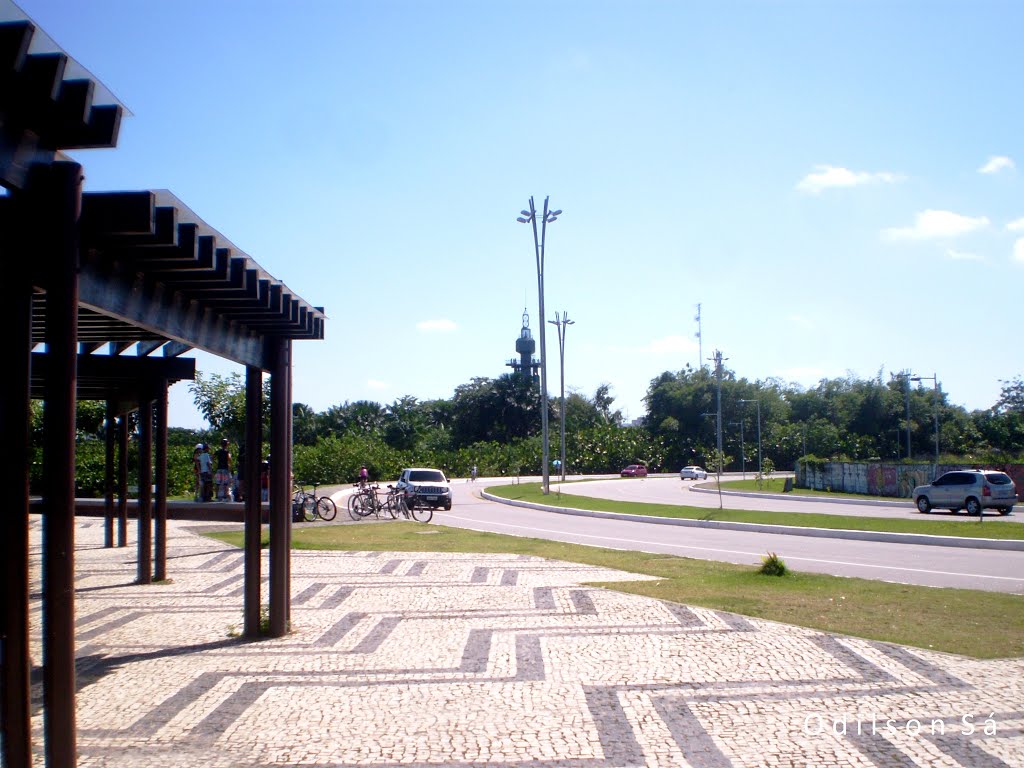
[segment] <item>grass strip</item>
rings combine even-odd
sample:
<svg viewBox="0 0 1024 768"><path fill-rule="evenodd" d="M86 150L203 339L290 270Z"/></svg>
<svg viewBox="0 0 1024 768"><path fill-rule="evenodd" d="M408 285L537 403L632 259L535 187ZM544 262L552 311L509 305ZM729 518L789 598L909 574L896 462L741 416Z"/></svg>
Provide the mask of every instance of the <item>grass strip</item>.
<svg viewBox="0 0 1024 768"><path fill-rule="evenodd" d="M626 502L560 493L554 489L548 496L543 495L539 483L523 483L516 485L495 486L485 489L492 495L507 499L577 509L676 518L752 523L786 526L966 537L1024 540L1024 525L1014 523L989 521L981 524L975 517L955 520L913 519L832 515L816 513L737 510L635 502Z"/></svg>
<svg viewBox="0 0 1024 768"><path fill-rule="evenodd" d="M760 485L756 479L744 480L726 480L721 483L722 490L739 491L772 494L784 494L788 496L806 496L828 498L832 498L896 502L910 502L910 499L833 491L822 491L804 488L794 488L789 491L784 491L785 478L771 478L761 481ZM713 477L709 477L707 481L701 481L702 487L708 484L714 486Z"/></svg>
<svg viewBox="0 0 1024 768"><path fill-rule="evenodd" d="M396 521L392 522L313 526L293 529L293 547L304 550L497 553L514 553L611 568L655 577L658 581L601 583L597 586L673 602L723 610L830 632L966 655L980 659L1024 656L1024 596L972 590L923 587L860 579L791 572L784 577L761 576L754 567L648 553L615 550L447 527ZM243 531L230 531L210 535L241 548ZM264 547L269 539L264 527Z"/></svg>

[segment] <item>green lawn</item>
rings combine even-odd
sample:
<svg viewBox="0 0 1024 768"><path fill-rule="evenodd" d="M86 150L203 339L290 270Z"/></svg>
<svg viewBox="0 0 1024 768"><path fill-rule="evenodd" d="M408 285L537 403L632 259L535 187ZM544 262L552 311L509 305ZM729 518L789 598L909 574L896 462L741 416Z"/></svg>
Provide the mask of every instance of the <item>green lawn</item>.
<svg viewBox="0 0 1024 768"><path fill-rule="evenodd" d="M1024 539L1024 525L989 520L979 523L977 518L965 518L946 520L934 519L924 515L909 519L833 515L796 512L772 512L724 509L632 502L625 502L558 493L553 485L551 494L544 496L541 492L539 483L523 483L516 485L495 486L486 489L489 493L503 498L577 509L680 518L823 528L1002 539ZM722 499L728 505L728 497Z"/></svg>
<svg viewBox="0 0 1024 768"><path fill-rule="evenodd" d="M721 483L722 490L743 491L776 494L783 494L785 478L770 478L759 483L755 479L743 480L728 480ZM794 488L790 491L784 493L788 495L867 500L879 500L891 502L907 502L911 500L898 498L832 491L821 491L803 488ZM709 484L714 487L714 478L709 476L708 480L700 482L702 486Z"/></svg>
<svg viewBox="0 0 1024 768"><path fill-rule="evenodd" d="M513 553L602 566L657 577L658 581L605 583L598 586L664 600L722 610L843 634L984 658L1024 657L1024 596L968 590L932 588L794 572L784 577L761 576L753 566L741 566L655 554L621 551L446 527L397 522L310 526L292 530L295 549L322 550L430 552ZM241 547L242 531L212 535ZM264 546L268 537L264 528Z"/></svg>

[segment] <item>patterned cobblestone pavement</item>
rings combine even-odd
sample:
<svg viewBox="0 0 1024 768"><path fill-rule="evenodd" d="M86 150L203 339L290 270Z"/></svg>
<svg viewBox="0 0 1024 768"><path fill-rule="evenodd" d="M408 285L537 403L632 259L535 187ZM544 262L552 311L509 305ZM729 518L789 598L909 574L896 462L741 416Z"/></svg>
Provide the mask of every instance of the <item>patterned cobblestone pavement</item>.
<svg viewBox="0 0 1024 768"><path fill-rule="evenodd" d="M525 768L645 766L1024 766L1024 659L980 661L845 637L589 587L586 583L644 578L606 569L512 555L294 552L292 631L286 638L249 643L234 637L241 621L242 552L196 534L196 523L169 523L169 584L135 585L134 549L103 549L101 519L78 520L76 579L79 759L80 766L229 766L480 765ZM40 525L32 520L33 594L38 598ZM39 603L33 605L33 657L39 659ZM41 744L42 717L34 719L36 744Z"/></svg>

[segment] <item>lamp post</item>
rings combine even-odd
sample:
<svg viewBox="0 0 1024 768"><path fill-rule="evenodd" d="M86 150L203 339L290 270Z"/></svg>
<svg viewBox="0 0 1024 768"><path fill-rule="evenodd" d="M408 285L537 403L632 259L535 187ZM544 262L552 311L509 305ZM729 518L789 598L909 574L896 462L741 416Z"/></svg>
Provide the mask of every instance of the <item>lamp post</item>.
<svg viewBox="0 0 1024 768"><path fill-rule="evenodd" d="M739 403L748 403L752 402L756 404L757 410L757 423L758 445L758 474L762 475L762 454L761 431L760 406L760 399L740 399Z"/></svg>
<svg viewBox="0 0 1024 768"><path fill-rule="evenodd" d="M908 463L912 457L911 436L911 422L910 399L910 381L913 374L909 371L904 372L905 382L906 428L907 452Z"/></svg>
<svg viewBox="0 0 1024 768"><path fill-rule="evenodd" d="M565 482L566 448L564 378L564 360L565 330L567 325L574 324L574 321L568 319L567 312L562 312L561 318L556 310L555 320L547 321L556 326L559 340L560 366L560 463L561 482Z"/></svg>
<svg viewBox="0 0 1024 768"><path fill-rule="evenodd" d="M940 457L939 444L939 396L937 380L937 373L930 377L924 376L913 377L909 380L920 382L924 380L932 380L934 388L934 413L935 465L934 474L938 475L939 455Z"/></svg>
<svg viewBox="0 0 1024 768"><path fill-rule="evenodd" d="M523 210L516 221L526 224L532 224L538 282L538 293L540 324L541 392L542 452L542 494L547 495L550 491L547 381L546 373L546 358L544 293L544 267L546 228L549 223L553 223L562 212L562 210L549 211L549 197L545 198L542 212L540 237L538 238L536 209L532 195L529 201L529 210Z"/></svg>

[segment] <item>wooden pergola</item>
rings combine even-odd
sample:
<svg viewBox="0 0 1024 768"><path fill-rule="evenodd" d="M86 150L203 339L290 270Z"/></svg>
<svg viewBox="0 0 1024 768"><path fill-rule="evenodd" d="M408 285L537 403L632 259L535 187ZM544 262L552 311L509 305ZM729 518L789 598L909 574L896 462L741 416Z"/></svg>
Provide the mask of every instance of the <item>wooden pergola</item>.
<svg viewBox="0 0 1024 768"><path fill-rule="evenodd" d="M246 366L246 453L253 468L262 460L262 375L270 373L271 478L270 501L270 634L281 637L290 623L290 506L292 341L323 338L325 312L305 302L165 190L83 194L83 168L62 154L65 150L115 147L123 110L118 104L93 104L93 94L103 87L91 78L65 79L78 66L63 52L34 53L35 26L27 20L0 23L0 186L0 256L6 285L0 315L8 341L8 395L0 401L0 424L8 450L0 469L0 571L3 599L0 615L3 764L12 768L31 766L29 618L29 431L32 397L44 400L42 500L30 508L42 512L44 749L47 765L71 768L76 763L74 601L75 415L78 398L107 402L107 546L113 546L113 476L120 477L120 545L125 545L125 414L139 411L138 581L166 578L167 390L171 383L194 378L194 359L180 357L191 348L203 350ZM260 473L246 473L244 627L249 636L259 633L260 589ZM114 442L120 442L121 468L114 468Z"/></svg>

